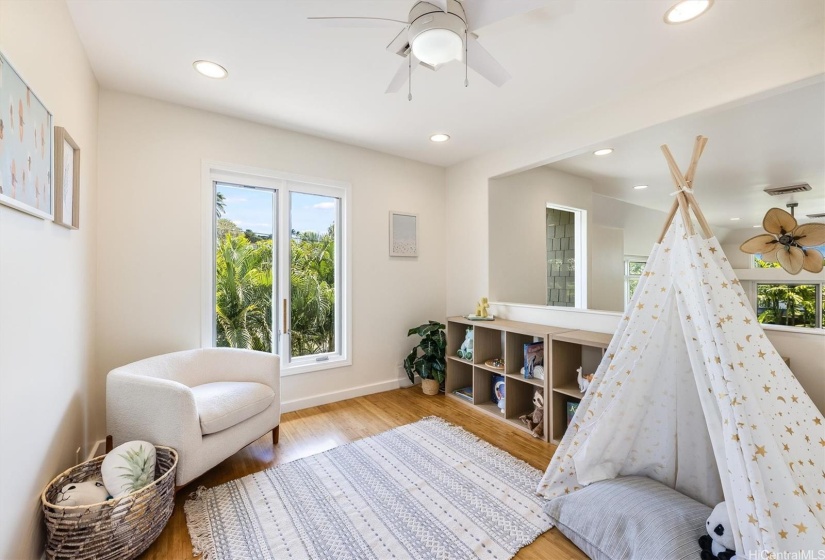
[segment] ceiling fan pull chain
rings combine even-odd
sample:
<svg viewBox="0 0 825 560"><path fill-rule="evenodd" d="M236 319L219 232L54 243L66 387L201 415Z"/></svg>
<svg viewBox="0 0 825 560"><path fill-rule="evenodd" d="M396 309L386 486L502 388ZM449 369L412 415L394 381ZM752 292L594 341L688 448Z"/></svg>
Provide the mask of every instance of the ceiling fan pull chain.
<svg viewBox="0 0 825 560"><path fill-rule="evenodd" d="M408 57L408 101L412 101L411 84L412 77L411 66L412 68L411 63L412 55L411 53Z"/></svg>
<svg viewBox="0 0 825 560"><path fill-rule="evenodd" d="M464 82L465 88L469 86L468 77L468 36L466 26L465 29L465 39L464 43L465 51L465 80Z"/></svg>

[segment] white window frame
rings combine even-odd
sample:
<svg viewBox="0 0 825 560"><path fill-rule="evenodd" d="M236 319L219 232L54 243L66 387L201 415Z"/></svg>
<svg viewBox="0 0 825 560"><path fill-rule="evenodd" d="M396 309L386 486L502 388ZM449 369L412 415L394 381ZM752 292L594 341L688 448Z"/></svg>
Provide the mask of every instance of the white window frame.
<svg viewBox="0 0 825 560"><path fill-rule="evenodd" d="M272 347L282 359L281 376L344 367L352 365L352 333L351 208L351 184L344 182L222 162L203 160L202 165L202 244L201 347L215 347L215 320L214 316L216 219L215 214L215 183L226 183L275 191L278 224L273 238L278 248L278 257L275 261L277 283L273 308L273 331L278 333ZM289 309L284 310L285 292L289 287L290 231L290 196L292 192L334 197L339 199L339 220L336 224L336 252L340 250L340 259L336 267L336 352L287 359L288 334L283 333L282 317ZM283 261L287 266L280 266Z"/></svg>

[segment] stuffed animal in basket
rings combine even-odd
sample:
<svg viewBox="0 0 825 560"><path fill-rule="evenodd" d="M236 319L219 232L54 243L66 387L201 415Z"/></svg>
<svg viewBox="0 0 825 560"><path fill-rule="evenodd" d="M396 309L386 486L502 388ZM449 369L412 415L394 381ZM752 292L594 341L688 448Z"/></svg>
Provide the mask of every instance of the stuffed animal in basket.
<svg viewBox="0 0 825 560"><path fill-rule="evenodd" d="M72 482L65 485L58 494L54 503L59 506L78 506L94 504L106 501L111 498L102 481L98 480L89 480L82 482Z"/></svg>
<svg viewBox="0 0 825 560"><path fill-rule="evenodd" d="M710 560L714 559L725 560L730 560L736 557L734 535L727 509L726 502L720 502L712 511L706 523L706 527L708 534L700 537L698 541L701 549L701 560Z"/></svg>
<svg viewBox="0 0 825 560"><path fill-rule="evenodd" d="M473 327L468 327L466 332L465 339L459 349L457 353L458 357L468 360L472 360L473 354L474 342Z"/></svg>
<svg viewBox="0 0 825 560"><path fill-rule="evenodd" d="M531 430L533 436L537 438L543 437L544 398L540 391L536 390L533 397L534 411L528 415L527 414L520 416L520 420Z"/></svg>

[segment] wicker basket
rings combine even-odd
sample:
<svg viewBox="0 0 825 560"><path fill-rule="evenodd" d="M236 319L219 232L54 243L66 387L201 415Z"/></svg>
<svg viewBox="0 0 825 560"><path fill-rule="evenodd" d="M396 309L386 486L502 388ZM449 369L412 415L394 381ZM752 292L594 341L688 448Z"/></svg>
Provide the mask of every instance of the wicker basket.
<svg viewBox="0 0 825 560"><path fill-rule="evenodd" d="M42 506L47 533L46 538L46 556L50 559L100 560L107 559L127 560L135 558L147 548L159 535L168 521L174 509L175 478L178 456L174 449L156 446L156 478L154 482L139 490L117 499L90 505L61 507L53 503L61 489L70 482L80 482L100 477L100 468L104 457L99 457L68 469L51 481L41 495Z"/></svg>

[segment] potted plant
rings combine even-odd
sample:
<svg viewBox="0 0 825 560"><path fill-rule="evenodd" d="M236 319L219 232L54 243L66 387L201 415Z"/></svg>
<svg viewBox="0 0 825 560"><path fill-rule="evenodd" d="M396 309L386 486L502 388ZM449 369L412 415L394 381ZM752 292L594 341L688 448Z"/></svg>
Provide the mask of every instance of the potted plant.
<svg viewBox="0 0 825 560"><path fill-rule="evenodd" d="M444 382L446 370L446 362L445 358L446 346L445 325L435 321L430 321L408 331L408 336L415 334L421 337L420 343L414 347L403 362L404 368L411 382L414 383L416 372L422 380L422 391L429 396L438 394L440 385Z"/></svg>

